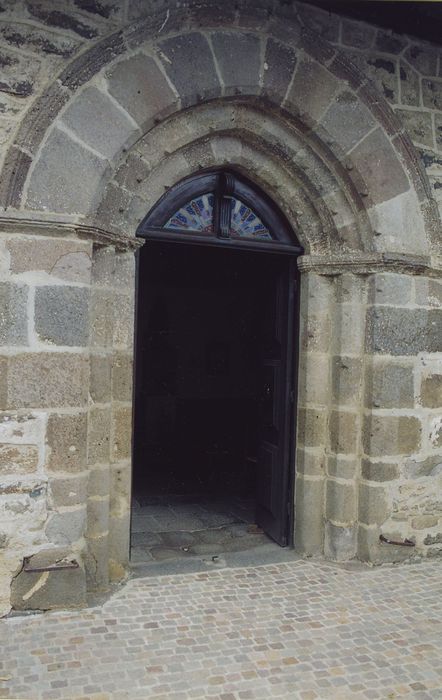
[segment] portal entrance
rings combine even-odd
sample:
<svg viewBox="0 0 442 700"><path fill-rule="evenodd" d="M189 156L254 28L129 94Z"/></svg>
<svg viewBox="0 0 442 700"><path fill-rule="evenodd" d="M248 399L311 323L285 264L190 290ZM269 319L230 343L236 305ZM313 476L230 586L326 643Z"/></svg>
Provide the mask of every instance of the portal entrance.
<svg viewBox="0 0 442 700"><path fill-rule="evenodd" d="M205 238L212 225L210 211L200 215L206 229L200 233L174 238L177 223L184 228L186 213L194 215L194 207L184 206L174 216L175 201L171 212L164 209L165 231L153 226L139 255L135 404L132 533L132 557L139 561L238 550L270 539L282 546L290 544L293 530L292 493L294 421L295 277L294 255L271 247L268 223L253 212L264 235L256 238L256 244L226 236L220 241ZM201 209L218 210L219 220L224 215L210 190L193 199ZM243 203L229 203L230 216L241 216ZM255 245L266 241L266 246L257 250Z"/></svg>

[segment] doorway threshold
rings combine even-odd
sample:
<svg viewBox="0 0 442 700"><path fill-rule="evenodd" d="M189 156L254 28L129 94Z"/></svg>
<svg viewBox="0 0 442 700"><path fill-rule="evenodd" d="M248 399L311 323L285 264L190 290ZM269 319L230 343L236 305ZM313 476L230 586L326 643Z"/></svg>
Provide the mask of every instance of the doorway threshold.
<svg viewBox="0 0 442 700"><path fill-rule="evenodd" d="M200 497L188 498L169 496L158 499L135 498L133 504L132 525L131 569L134 576L152 576L201 572L216 569L251 566L292 561L299 558L293 549L280 547L253 523L253 509L246 499L219 499Z"/></svg>

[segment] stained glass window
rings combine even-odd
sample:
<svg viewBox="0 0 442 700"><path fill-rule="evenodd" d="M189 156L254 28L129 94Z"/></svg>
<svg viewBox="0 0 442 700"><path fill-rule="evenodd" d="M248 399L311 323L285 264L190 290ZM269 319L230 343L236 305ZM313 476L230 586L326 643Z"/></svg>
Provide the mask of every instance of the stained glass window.
<svg viewBox="0 0 442 700"><path fill-rule="evenodd" d="M180 229L190 231L189 230L209 233L213 233L213 216L214 196L211 192L195 198L179 209L166 223L165 227L169 229Z"/></svg>
<svg viewBox="0 0 442 700"><path fill-rule="evenodd" d="M214 233L213 219L214 209L214 195L210 192L194 198L182 207L166 222L165 227L173 230L194 231L206 233ZM230 203L230 222L229 231L232 236L265 239L272 239L270 232L253 210L240 200L234 197L229 197Z"/></svg>

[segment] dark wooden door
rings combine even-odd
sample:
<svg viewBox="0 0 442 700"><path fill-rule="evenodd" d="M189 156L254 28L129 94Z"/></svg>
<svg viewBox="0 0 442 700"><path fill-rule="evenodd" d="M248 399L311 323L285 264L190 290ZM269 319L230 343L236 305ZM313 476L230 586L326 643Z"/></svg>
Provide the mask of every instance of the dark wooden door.
<svg viewBox="0 0 442 700"><path fill-rule="evenodd" d="M257 523L270 537L283 547L289 543L289 531L292 510L290 502L291 493L290 468L293 413L293 379L294 325L295 261L284 259L270 283L265 285L262 304L261 349L261 383L259 400L260 408L260 429L258 443L257 466L257 508L256 517Z"/></svg>

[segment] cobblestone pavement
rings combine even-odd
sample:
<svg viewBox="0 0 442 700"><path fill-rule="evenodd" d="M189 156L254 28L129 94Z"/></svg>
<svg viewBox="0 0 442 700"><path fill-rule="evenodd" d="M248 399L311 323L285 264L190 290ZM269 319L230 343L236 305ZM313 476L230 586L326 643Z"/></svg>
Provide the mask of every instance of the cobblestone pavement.
<svg viewBox="0 0 442 700"><path fill-rule="evenodd" d="M141 698L151 700L186 700L190 698L214 698L221 700L276 698L311 700L318 698L411 698L432 700L442 697L442 566L435 562L388 568L347 570L324 563L300 560L294 562L249 568L216 570L183 576L132 579L102 606L74 612L58 612L0 620L0 697L31 699L68 698L103 700L111 698Z"/></svg>

